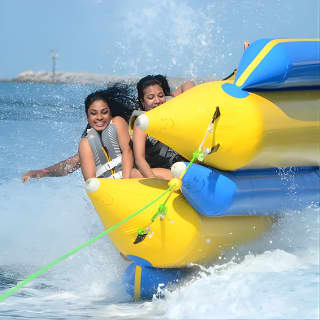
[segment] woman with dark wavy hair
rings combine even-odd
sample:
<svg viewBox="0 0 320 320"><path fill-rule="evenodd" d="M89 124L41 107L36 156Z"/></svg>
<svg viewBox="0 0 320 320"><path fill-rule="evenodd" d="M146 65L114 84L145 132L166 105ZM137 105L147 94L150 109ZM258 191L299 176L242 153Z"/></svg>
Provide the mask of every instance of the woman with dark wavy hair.
<svg viewBox="0 0 320 320"><path fill-rule="evenodd" d="M105 90L100 90L93 93L88 96L85 101L85 110L88 122L88 127L79 144L79 152L80 164L83 176L85 180L96 177L101 177L117 179L126 178L132 178L141 176L137 169L133 168L133 154L130 142L131 142L128 130L128 125L125 119L130 115L127 105L128 104L127 97L121 94L118 86L115 85Z"/></svg>
<svg viewBox="0 0 320 320"><path fill-rule="evenodd" d="M143 131L134 125L133 134L133 140L135 161L136 165L143 177L155 177L170 180L172 177L170 169L174 162L185 160L173 150L154 138L149 136ZM166 102L168 96L176 96L180 94L194 86L194 83L190 81L186 82L171 93L167 79L161 75L149 75L139 80L137 84L138 99L140 107L145 111L151 110Z"/></svg>
<svg viewBox="0 0 320 320"><path fill-rule="evenodd" d="M133 111L138 109L147 111L165 102L168 96L174 97L194 86L194 82L188 81L186 82L171 93L169 85L166 77L162 75L149 75L139 80L137 84L138 102L134 97L132 86L121 83L116 84L110 87L106 90L112 95L112 117L119 116L128 121ZM146 148L147 152L145 154L147 158L149 168L151 167L160 169L155 170L157 176L163 178L168 178L169 169L175 158L177 154L171 149L166 153L167 157L163 159L159 153L162 146L160 142L156 140L136 137L136 149L137 155L136 160L139 169L141 151ZM67 175L80 168L80 163L79 152L71 157L46 168L37 170L31 170L22 175L22 180L23 184L31 178L54 177ZM150 176L150 171L145 172L144 165L140 176ZM82 136L83 138L86 134L88 129L90 129L89 123ZM134 176L139 176L138 172L134 170ZM155 92L153 89L159 89Z"/></svg>
<svg viewBox="0 0 320 320"><path fill-rule="evenodd" d="M132 111L138 108L136 100L133 91L136 89L124 83L117 83L110 86L105 90L100 90L88 96L85 101L85 109L88 119L90 107L91 104L98 100L104 101L108 106L110 113L115 120L115 123L122 123L122 127L127 126L127 123L131 115ZM78 152L71 157L46 168L35 170L31 170L23 174L22 179L23 184L31 178L35 178L39 179L45 177L55 177L64 176L69 174L80 168L80 158ZM88 129L91 129L91 125L88 120L88 124L82 135L82 138L86 137ZM124 133L121 129L121 137L129 138L128 130ZM124 176L127 176L126 172Z"/></svg>

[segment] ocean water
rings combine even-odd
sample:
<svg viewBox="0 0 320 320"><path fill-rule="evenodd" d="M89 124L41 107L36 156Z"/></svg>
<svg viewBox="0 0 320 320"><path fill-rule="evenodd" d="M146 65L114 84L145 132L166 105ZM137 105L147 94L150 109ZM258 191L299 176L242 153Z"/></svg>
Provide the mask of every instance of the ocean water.
<svg viewBox="0 0 320 320"><path fill-rule="evenodd" d="M164 291L165 298L148 301L134 302L121 285L121 277L128 263L122 259L107 236L63 262L55 266L0 304L0 319L222 319L319 319L319 224L319 208L313 205L298 212L282 212L273 227L261 238L248 244L233 248L211 267L200 267L200 271L172 291ZM0 83L0 295L45 265L102 232L103 227L85 192L81 172L76 172L66 177L32 180L24 185L20 182L22 173L30 169L43 168L75 153L83 129L86 123L83 107L83 99L96 88L92 86L14 83ZM284 175L284 179L292 179Z"/></svg>

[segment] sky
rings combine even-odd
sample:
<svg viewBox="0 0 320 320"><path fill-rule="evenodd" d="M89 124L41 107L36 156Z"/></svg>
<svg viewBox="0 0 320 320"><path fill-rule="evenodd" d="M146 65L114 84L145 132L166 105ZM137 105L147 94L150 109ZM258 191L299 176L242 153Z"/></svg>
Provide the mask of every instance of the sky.
<svg viewBox="0 0 320 320"><path fill-rule="evenodd" d="M56 65L56 71L81 72L135 76L159 73L174 77L193 78L219 78L232 72L239 62L242 54L244 40L254 41L261 38L320 38L320 0L142 0L0 0L0 78L11 79L24 71L52 71L51 50L56 50L59 54Z"/></svg>

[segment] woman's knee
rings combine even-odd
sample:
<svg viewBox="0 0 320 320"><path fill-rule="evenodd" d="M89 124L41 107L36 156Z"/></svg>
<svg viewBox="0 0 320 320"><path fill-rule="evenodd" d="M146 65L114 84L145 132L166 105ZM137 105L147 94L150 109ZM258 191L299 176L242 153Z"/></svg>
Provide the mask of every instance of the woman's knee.
<svg viewBox="0 0 320 320"><path fill-rule="evenodd" d="M143 176L140 172L140 171L135 168L134 167L131 171L130 178L142 178Z"/></svg>

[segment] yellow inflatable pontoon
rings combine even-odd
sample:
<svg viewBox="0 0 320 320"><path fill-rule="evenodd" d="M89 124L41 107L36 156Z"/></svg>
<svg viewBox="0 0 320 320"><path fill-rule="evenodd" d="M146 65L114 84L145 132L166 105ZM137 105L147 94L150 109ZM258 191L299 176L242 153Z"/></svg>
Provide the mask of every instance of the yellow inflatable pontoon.
<svg viewBox="0 0 320 320"><path fill-rule="evenodd" d="M108 235L118 250L132 259L146 265L161 268L186 266L190 263L210 263L224 251L240 243L244 243L257 237L271 226L272 217L255 216L211 218L198 214L189 204L180 192L173 193L167 204L167 214L165 219L156 219L152 225L151 230L144 241L134 244L139 228L144 228L148 226L160 202L158 202ZM87 192L106 229L118 223L134 212L144 207L147 203L156 198L168 188L167 182L159 179L125 179L120 180L106 179L88 179L87 184Z"/></svg>
<svg viewBox="0 0 320 320"><path fill-rule="evenodd" d="M234 97L223 89L233 86L227 82L217 81L201 84L194 88L158 107L138 117L136 123L149 135L156 138L176 151L191 161L193 153L198 147L217 108L219 108L220 116L214 123L213 130L207 138L204 147L209 149L216 147L216 151L205 157L204 164L222 170L229 170L298 166L318 166L320 162L320 150L319 146L320 128L320 90L293 90L280 92L266 91L252 93L244 92L242 97Z"/></svg>

